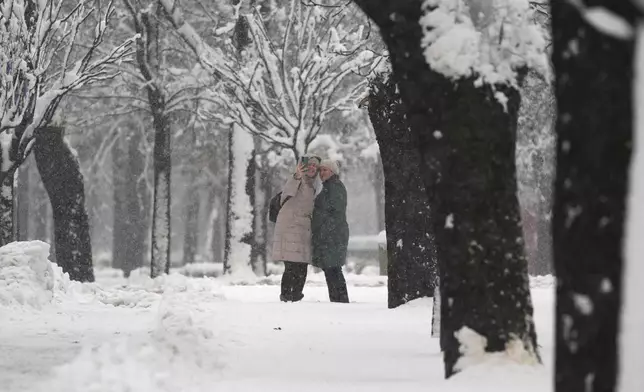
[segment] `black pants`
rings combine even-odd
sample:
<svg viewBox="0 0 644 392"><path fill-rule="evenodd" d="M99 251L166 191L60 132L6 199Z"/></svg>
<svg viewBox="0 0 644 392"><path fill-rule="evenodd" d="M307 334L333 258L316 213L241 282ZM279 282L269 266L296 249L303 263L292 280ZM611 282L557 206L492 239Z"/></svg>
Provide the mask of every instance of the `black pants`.
<svg viewBox="0 0 644 392"><path fill-rule="evenodd" d="M300 301L303 297L303 289L305 285L307 274L308 264L293 262L284 262L285 268L282 278L281 285L281 291L280 300L284 302L295 302ZM330 302L349 303L346 281L343 274L341 267L323 269L324 270L329 296Z"/></svg>
<svg viewBox="0 0 644 392"><path fill-rule="evenodd" d="M348 293L347 288L346 281L343 274L341 267L335 267L333 268L328 268L324 269L325 276L328 288L329 298L331 302L349 303Z"/></svg>
<svg viewBox="0 0 644 392"><path fill-rule="evenodd" d="M284 261L285 269L282 277L281 286L281 293L280 300L286 302L295 302L300 301L303 297L303 289L306 281L308 264L304 263L292 262Z"/></svg>

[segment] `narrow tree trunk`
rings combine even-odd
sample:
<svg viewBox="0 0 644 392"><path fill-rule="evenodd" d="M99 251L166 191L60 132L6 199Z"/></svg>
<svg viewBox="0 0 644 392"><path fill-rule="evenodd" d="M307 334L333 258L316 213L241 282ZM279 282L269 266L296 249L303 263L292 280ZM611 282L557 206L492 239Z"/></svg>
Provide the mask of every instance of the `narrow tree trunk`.
<svg viewBox="0 0 644 392"><path fill-rule="evenodd" d="M16 221L18 226L16 232L18 241L25 241L29 239L29 220L31 192L30 173L30 168L24 163L18 171L17 192L18 192L17 203L17 217Z"/></svg>
<svg viewBox="0 0 644 392"><path fill-rule="evenodd" d="M254 145L253 136L234 124L229 137L229 177L227 209L226 238L224 253L224 272L230 274L245 274L252 272L251 261L251 247L249 243L252 238L253 214L251 200L247 193L248 175L248 167L253 157Z"/></svg>
<svg viewBox="0 0 644 392"><path fill-rule="evenodd" d="M224 272L231 274L246 274L252 271L253 260L257 255L254 239L255 220L254 213L255 162L254 137L236 124L232 125L229 143L229 182L226 239L226 244L224 252ZM245 0L240 8L242 13L236 22L233 37L233 42L238 52L238 56L243 57L245 48L251 43L250 39L248 21L244 14L249 12L249 2ZM243 0L232 0L233 4L237 5Z"/></svg>
<svg viewBox="0 0 644 392"><path fill-rule="evenodd" d="M63 270L69 274L70 279L85 282L90 282L94 281L89 221L85 205L84 182L76 156L66 143L63 137L63 128L50 128L46 127L37 130L34 148L34 155L40 175L50 200L54 217L55 235L55 247L56 259Z"/></svg>
<svg viewBox="0 0 644 392"><path fill-rule="evenodd" d="M149 193L143 179L145 167L145 155L141 150L141 146L143 135L140 129L132 127L123 130L113 148L113 195L114 199L113 226L113 267L123 270L124 276L128 277L132 271L143 266L146 252L146 238L149 234L148 214L149 206Z"/></svg>
<svg viewBox="0 0 644 392"><path fill-rule="evenodd" d="M435 282L434 293L433 297L432 312L432 318L431 337L440 337L441 313L441 309L440 284L440 280L438 277Z"/></svg>
<svg viewBox="0 0 644 392"><path fill-rule="evenodd" d="M557 278L555 390L559 392L614 391L618 369L617 345L621 305L624 227L629 166L632 148L634 39L607 35L588 23L589 19L581 14L575 3L555 1L551 3L553 35L553 62L556 75L556 91L558 112L556 173L553 227L554 257ZM593 4L613 13L623 21L635 25L640 13L631 3L605 0Z"/></svg>
<svg viewBox="0 0 644 392"><path fill-rule="evenodd" d="M155 132L154 137L154 185L152 219L151 258L151 277L154 278L164 273L169 273L170 267L170 259L171 221L170 217L171 201L171 144L169 119L165 115L165 102L160 96L157 100L149 100L153 111Z"/></svg>
<svg viewBox="0 0 644 392"><path fill-rule="evenodd" d="M267 175L265 165L263 161L255 170L255 181L254 192L255 196L253 205L254 241L254 246L253 250L254 254L251 258L253 261L253 270L257 276L266 276L266 243L267 215L265 207L267 202L268 194L266 188L266 181ZM260 145L256 139L256 146Z"/></svg>
<svg viewBox="0 0 644 392"><path fill-rule="evenodd" d="M395 77L399 84L402 98L408 107L408 119L411 131L419 139L419 148L424 164L421 170L433 213L432 221L437 241L441 289L445 371L447 378L455 373L467 335L473 332L486 339L485 352L504 351L517 343L536 361L538 357L526 261L522 244L515 169L515 144L519 94L515 89L497 85L494 91L490 86L474 84L477 76L455 82L430 69L425 60L421 43L423 33L419 24L422 0L404 0L393 2L364 0L357 2L378 25L389 50ZM507 112L496 98L498 92L508 97Z"/></svg>
<svg viewBox="0 0 644 392"><path fill-rule="evenodd" d="M184 265L194 263L196 257L198 242L200 203L199 191L195 185L196 179L196 167L191 167L186 170L186 178L188 191L187 194L187 202L185 208L185 227L184 236L183 259Z"/></svg>
<svg viewBox="0 0 644 392"><path fill-rule="evenodd" d="M127 212L127 191L128 187L127 178L127 153L124 149L124 140L125 136L122 133L117 136L120 140L115 142L112 149L112 166L113 208L112 253L112 268L123 270L129 255L130 248L128 239L130 238L129 221L129 215Z"/></svg>
<svg viewBox="0 0 644 392"><path fill-rule="evenodd" d="M384 175L382 165L382 160L379 154L377 161L374 166L374 179L373 183L374 189L374 195L376 203L377 225L377 229L379 233L384 230L386 225L385 208L385 198L384 179Z"/></svg>
<svg viewBox="0 0 644 392"><path fill-rule="evenodd" d="M436 270L430 251L434 244L430 241L431 225L430 207L423 180L420 174L421 157L416 146L417 140L409 130L405 119L406 109L396 91L396 85L391 79L385 80L378 78L372 82L369 101L369 114L379 145L384 174L387 179L385 183L385 210L388 262L388 307L394 308L414 299L433 296Z"/></svg>
<svg viewBox="0 0 644 392"><path fill-rule="evenodd" d="M16 172L16 168L13 164L11 150L13 139L9 133L0 134L0 247L16 240L14 235L15 229L14 215L15 199L14 201L15 191L14 183Z"/></svg>

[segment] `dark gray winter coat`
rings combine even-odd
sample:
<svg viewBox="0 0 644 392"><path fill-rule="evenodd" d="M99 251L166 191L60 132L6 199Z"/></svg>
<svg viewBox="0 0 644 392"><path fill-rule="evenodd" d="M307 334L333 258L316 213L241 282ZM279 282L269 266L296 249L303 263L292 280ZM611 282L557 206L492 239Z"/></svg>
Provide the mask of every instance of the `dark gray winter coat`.
<svg viewBox="0 0 644 392"><path fill-rule="evenodd" d="M342 267L346 261L349 236L349 229L346 217L347 201L347 193L345 187L336 174L323 183L323 189L315 200L312 221L312 239L313 251L312 264L317 267L322 268Z"/></svg>

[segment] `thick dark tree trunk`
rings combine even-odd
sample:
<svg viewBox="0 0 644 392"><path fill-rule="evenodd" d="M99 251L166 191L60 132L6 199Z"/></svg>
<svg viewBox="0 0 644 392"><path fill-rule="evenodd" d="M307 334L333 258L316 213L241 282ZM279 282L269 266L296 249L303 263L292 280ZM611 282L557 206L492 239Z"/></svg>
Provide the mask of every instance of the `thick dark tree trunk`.
<svg viewBox="0 0 644 392"><path fill-rule="evenodd" d="M553 1L552 6L553 52L552 58L556 75L556 90L558 113L556 128L558 138L553 227L554 257L557 280L556 335L556 392L609 391L615 390L618 361L617 345L621 304L624 228L629 165L631 154L633 114L634 40L605 35L589 24L572 2ZM628 2L594 1L593 6L603 7L634 26L641 13Z"/></svg>
<svg viewBox="0 0 644 392"><path fill-rule="evenodd" d="M457 334L467 327L487 339L486 352L505 351L508 343L518 340L536 358L536 335L532 318L533 312L521 232L515 168L515 144L519 95L516 90L502 86L474 86L475 77L455 82L430 69L425 60L421 46L422 31L419 24L422 0L400 0L395 2L366 0L355 0L376 23L389 49L395 78L399 85L402 98L408 107L408 119L411 131L418 138L424 166L421 170L429 195L440 266L442 329L446 378L456 373L455 365L462 355ZM504 93L508 99L506 111L496 99L495 92Z"/></svg>
<svg viewBox="0 0 644 392"><path fill-rule="evenodd" d="M200 203L199 191L195 185L196 179L196 172L197 168L194 166L186 169L185 175L187 183L188 191L186 196L187 200L184 217L185 221L183 256L183 263L186 264L194 263L196 258L198 242Z"/></svg>
<svg viewBox="0 0 644 392"><path fill-rule="evenodd" d="M431 240L431 219L429 202L421 174L421 156L417 147L418 140L410 130L405 119L406 108L396 91L396 85L389 77L385 81L380 77L372 82L369 100L369 114L380 148L380 152L385 180L385 214L387 241L388 273L388 307L394 308L412 300L433 295L436 272L436 266L431 255L431 249L434 245Z"/></svg>
<svg viewBox="0 0 644 392"><path fill-rule="evenodd" d="M149 208L149 193L143 177L145 168L145 154L141 151L142 133L139 129L128 128L119 135L120 140L116 142L113 148L113 166L114 170L113 183L114 188L113 237L113 267L122 269L126 278L134 270L143 266L146 252L146 239L149 234L148 212Z"/></svg>
<svg viewBox="0 0 644 392"><path fill-rule="evenodd" d="M84 184L78 161L74 154L64 140L62 128L41 128L36 131L36 141L33 149L35 160L52 207L55 229L55 247L56 259L63 270L69 274L71 280L90 282L94 280L89 222L85 204Z"/></svg>

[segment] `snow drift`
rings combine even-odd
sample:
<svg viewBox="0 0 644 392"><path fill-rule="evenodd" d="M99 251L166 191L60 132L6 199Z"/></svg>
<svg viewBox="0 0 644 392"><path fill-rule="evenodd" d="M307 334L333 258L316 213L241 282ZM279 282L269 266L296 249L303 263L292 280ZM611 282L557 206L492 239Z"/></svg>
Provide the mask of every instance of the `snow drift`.
<svg viewBox="0 0 644 392"><path fill-rule="evenodd" d="M219 361L219 342L215 340L213 332L208 327L213 315L200 306L200 301L195 301L195 294L204 291L187 289L183 290L180 285L171 285L173 293L162 297L158 310L156 327L147 337L131 337L119 338L94 346L86 346L74 360L55 369L53 378L42 384L40 390L50 392L83 392L87 391L100 392L124 392L129 391L146 392L203 391L212 388L212 376L222 365ZM207 297L211 301L222 300L217 296L200 297L202 302Z"/></svg>
<svg viewBox="0 0 644 392"><path fill-rule="evenodd" d="M9 307L28 307L39 309L52 302L56 281L53 264L48 260L50 246L46 243L39 241L31 241L27 242L14 242L0 248L0 306Z"/></svg>

